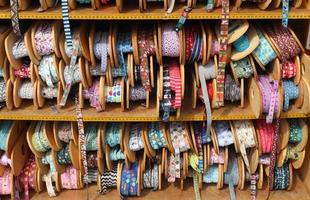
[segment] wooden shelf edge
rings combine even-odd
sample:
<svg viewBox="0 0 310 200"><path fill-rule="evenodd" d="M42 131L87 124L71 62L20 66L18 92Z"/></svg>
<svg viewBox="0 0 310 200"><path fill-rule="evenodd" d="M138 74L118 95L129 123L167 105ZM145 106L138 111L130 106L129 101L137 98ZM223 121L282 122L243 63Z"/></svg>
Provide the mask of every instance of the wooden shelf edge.
<svg viewBox="0 0 310 200"><path fill-rule="evenodd" d="M154 20L179 19L180 16L184 7L183 5L176 5L174 12L170 14L166 14L162 8L158 6L148 12L140 13L138 8L131 8L121 13L118 12L115 6L110 5L105 7L98 10L93 10L90 8L82 8L75 10L70 11L69 15L70 19L75 20L88 20L90 19L97 20ZM281 19L282 17L281 9L263 11L256 8L242 8L238 10L233 9L230 13L230 19ZM19 19L62 19L61 10L60 8L54 8L56 9L51 9L44 12L39 12L35 9L31 9L26 11L19 11ZM207 12L202 5L197 8L194 8L192 12L189 15L188 19L221 19L221 10L217 9L212 12ZM290 11L289 16L290 19L310 19L310 11L304 8L300 9L296 9L292 8ZM10 19L10 12L7 8L5 9L0 9L0 19Z"/></svg>

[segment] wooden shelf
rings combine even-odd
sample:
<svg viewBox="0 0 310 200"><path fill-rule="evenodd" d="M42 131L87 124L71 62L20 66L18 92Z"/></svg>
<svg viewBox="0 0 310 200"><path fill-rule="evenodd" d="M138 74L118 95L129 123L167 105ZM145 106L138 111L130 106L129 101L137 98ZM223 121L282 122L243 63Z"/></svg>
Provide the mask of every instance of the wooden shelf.
<svg viewBox="0 0 310 200"><path fill-rule="evenodd" d="M169 14L164 13L163 4L158 4L151 7L147 12L141 13L138 9L138 5L134 6L128 6L126 5L123 12L120 14L114 5L105 6L98 10L94 10L90 8L80 8L69 12L70 19L82 19L80 20L92 19L101 20L99 19L112 20L138 20L173 19L179 19L180 16L184 7L183 5L176 5L173 13ZM282 17L281 9L271 10L264 11L257 8L242 8L238 10L233 9L230 14L230 19L281 19ZM58 8L50 9L44 12L38 12L37 8L33 8L26 11L19 12L19 19L62 19L61 11L60 7ZM212 12L207 12L203 6L197 6L189 15L189 19L221 19L221 8L216 9ZM291 8L289 14L289 19L310 19L310 11L304 8L298 9ZM10 19L10 13L8 8L0 9L0 19Z"/></svg>
<svg viewBox="0 0 310 200"><path fill-rule="evenodd" d="M129 198L131 199L140 200L144 199L151 200L156 200L160 199L164 200L171 199L186 200L191 199L195 199L195 194L194 192L192 180L188 180L186 187L184 191L180 190L179 185L176 183L175 187L173 184L167 185L160 191L143 190L140 197ZM296 199L309 200L310 198L305 186L298 177L295 176L295 185L292 191L272 191L269 200L275 200L279 199L284 200L291 200ZM201 195L202 199L211 200L225 199L229 199L229 193L227 185L223 190L218 190L215 185L208 184L208 186L204 185L201 191ZM66 190L61 192L57 197L52 198L56 200L73 199L86 199L86 189L82 190ZM114 189L106 195L99 195L97 191L97 186L93 185L89 187L89 199L102 199L117 200L120 198L118 193L116 189ZM246 200L250 199L250 187L248 186L246 190L241 191L241 190L236 189L237 199L240 200ZM31 199L34 200L45 199L49 199L47 192L39 194L34 194ZM268 192L266 188L265 190L258 190L258 194L257 199L261 200L266 199Z"/></svg>
<svg viewBox="0 0 310 200"><path fill-rule="evenodd" d="M132 109L122 112L119 105L108 105L106 111L98 112L93 108L87 107L82 110L84 121L124 121L128 122L133 121L160 121L155 104L151 102L150 108L146 110L143 106L135 104ZM70 101L66 107L58 109L58 113L54 112L48 104L43 108L38 110L28 102L24 102L22 108L11 110L4 108L0 111L0 119L15 120L33 120L56 121L76 121L75 112L75 105ZM226 104L225 107L218 109L213 109L212 113L213 117L213 120L233 120L252 119L256 119L254 114L248 103L246 103L245 108L241 108L236 104ZM177 120L175 116L170 117L170 121L199 121L207 119L204 114L204 106L200 103L195 110L192 109L189 100L184 100L180 118ZM281 118L303 118L308 117L299 109L291 108L289 112L281 114Z"/></svg>

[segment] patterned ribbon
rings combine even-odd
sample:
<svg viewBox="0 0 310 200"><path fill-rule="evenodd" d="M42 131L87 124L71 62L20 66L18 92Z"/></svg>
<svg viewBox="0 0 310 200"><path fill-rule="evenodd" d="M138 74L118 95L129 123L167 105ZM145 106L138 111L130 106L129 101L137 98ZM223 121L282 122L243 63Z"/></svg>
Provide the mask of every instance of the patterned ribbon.
<svg viewBox="0 0 310 200"><path fill-rule="evenodd" d="M97 111L100 112L102 111L102 107L99 101L99 91L100 87L99 82L98 80L95 80L90 88L86 89L83 90L83 95L84 99L88 99L90 101L90 105L95 108L96 108Z"/></svg>
<svg viewBox="0 0 310 200"><path fill-rule="evenodd" d="M43 82L45 82L48 87L55 87L56 83L59 81L56 69L56 67L58 67L54 61L54 59L52 55L47 55L49 56L43 56L38 66L38 72ZM42 51L44 51L43 49Z"/></svg>
<svg viewBox="0 0 310 200"><path fill-rule="evenodd" d="M27 56L28 56L28 51L25 44L24 38L21 38L17 40L14 44L12 48L12 53L14 58L17 59L23 58Z"/></svg>
<svg viewBox="0 0 310 200"><path fill-rule="evenodd" d="M282 0L282 26L286 28L288 27L289 9L289 2L291 1L287 0Z"/></svg>
<svg viewBox="0 0 310 200"><path fill-rule="evenodd" d="M250 59L248 56L242 59L237 61L233 61L233 64L234 70L238 78L249 78L253 73L253 67L251 63Z"/></svg>
<svg viewBox="0 0 310 200"><path fill-rule="evenodd" d="M225 94L225 100L231 101L232 102L239 101L241 98L241 90L239 86L236 83L230 74L226 74L225 83L225 91L224 96Z"/></svg>
<svg viewBox="0 0 310 200"><path fill-rule="evenodd" d="M217 82L216 105L218 107L224 106L224 93L225 73L225 69L227 58L227 40L228 36L229 18L229 0L221 0L222 4L222 13L220 37L220 43L219 60L217 73L216 82Z"/></svg>
<svg viewBox="0 0 310 200"><path fill-rule="evenodd" d="M144 144L142 140L142 136L143 126L145 126L141 123L134 123L136 124L131 124L130 128L129 143L129 149L132 151L138 151L144 148Z"/></svg>
<svg viewBox="0 0 310 200"><path fill-rule="evenodd" d="M202 53L203 45L202 38L201 27L198 25L200 24L194 24L190 26L186 26L184 30L185 30L185 45L186 49L185 53L186 57L186 60L188 64L192 64L195 61L197 61L202 58Z"/></svg>
<svg viewBox="0 0 310 200"><path fill-rule="evenodd" d="M57 154L58 163L62 165L68 165L72 164L72 163L69 151L69 144L66 144Z"/></svg>
<svg viewBox="0 0 310 200"><path fill-rule="evenodd" d="M247 156L246 149L249 148L254 148L256 145L254 133L255 134L257 133L253 132L253 128L251 122L249 121L232 121L232 123L235 129L236 137L236 138L239 142L239 148L245 164L248 171L251 175L250 164Z"/></svg>
<svg viewBox="0 0 310 200"><path fill-rule="evenodd" d="M1 77L0 80L0 103L7 101L6 100L6 91L5 93L6 89L6 83Z"/></svg>
<svg viewBox="0 0 310 200"><path fill-rule="evenodd" d="M146 188L150 188L154 191L157 190L157 189L159 185L159 168L157 164L158 163L154 163L152 167L145 170L145 172L143 174L143 179L142 177L143 183L143 187Z"/></svg>
<svg viewBox="0 0 310 200"><path fill-rule="evenodd" d="M42 24L38 27L36 32L34 36L34 44L35 48L39 55L44 56L52 54L54 52L53 45L53 38L52 25L51 23L49 24Z"/></svg>
<svg viewBox="0 0 310 200"><path fill-rule="evenodd" d="M109 145L110 147L114 147L120 144L120 138L121 130L120 132L121 124L122 123L108 123L106 130L105 143Z"/></svg>
<svg viewBox="0 0 310 200"><path fill-rule="evenodd" d="M106 171L100 176L100 180L101 188L100 193L102 193L104 194L108 192L108 188L112 187L116 187L117 185L117 166L113 166L112 170L110 171Z"/></svg>
<svg viewBox="0 0 310 200"><path fill-rule="evenodd" d="M194 125L194 132L198 134L202 134L201 135L202 144L206 144L210 142L211 142L211 138L210 134L208 135L207 136L206 130L207 129L203 127L205 126L203 122L196 122L192 125Z"/></svg>
<svg viewBox="0 0 310 200"><path fill-rule="evenodd" d="M13 122L11 121L1 121L0 124L0 150L6 151L7 149L7 142L10 132Z"/></svg>
<svg viewBox="0 0 310 200"><path fill-rule="evenodd" d="M78 189L78 182L77 175L78 171L72 166L71 165L66 167L65 172L60 175L61 183L61 187L65 189Z"/></svg>
<svg viewBox="0 0 310 200"><path fill-rule="evenodd" d="M161 148L167 147L166 141L163 134L163 125L159 122L151 122L149 125L149 127L148 138L152 148L155 150L157 150Z"/></svg>
<svg viewBox="0 0 310 200"><path fill-rule="evenodd" d="M120 79L116 79L116 81L115 79L112 87L108 86L105 87L105 98L106 102L113 103L120 103L121 101L121 93L122 89L121 85L121 81Z"/></svg>
<svg viewBox="0 0 310 200"><path fill-rule="evenodd" d="M68 143L73 139L71 131L71 123L69 122L60 122L58 128L57 132L58 134L58 138L62 141L66 143Z"/></svg>
<svg viewBox="0 0 310 200"><path fill-rule="evenodd" d="M139 163L137 162L135 162L128 167L124 166L121 172L120 189L120 191L121 195L126 196L137 196L138 192L138 171Z"/></svg>
<svg viewBox="0 0 310 200"><path fill-rule="evenodd" d="M101 73L105 73L107 68L108 60L108 33L106 32L97 32L95 33L94 46L94 54L98 60L99 59L101 61L100 68L99 68Z"/></svg>
<svg viewBox="0 0 310 200"><path fill-rule="evenodd" d="M36 164L35 160L34 155L31 155L28 160L25 166L19 176L19 182L21 187L24 191L24 198L25 200L29 200L29 188L35 189L35 174Z"/></svg>
<svg viewBox="0 0 310 200"><path fill-rule="evenodd" d="M160 103L162 114L161 118L162 118L163 121L168 121L170 114L171 109L172 111L171 102L172 97L171 94L170 80L169 71L169 67L166 63L163 68L163 99Z"/></svg>
<svg viewBox="0 0 310 200"><path fill-rule="evenodd" d="M50 150L51 148L49 144L49 142L44 132L44 123L42 121L38 121L35 127L34 134L33 134L31 139L32 145L35 150L39 152L46 152Z"/></svg>
<svg viewBox="0 0 310 200"><path fill-rule="evenodd" d="M218 181L218 165L211 165L210 167L209 165L207 172L206 171L203 175L203 182L206 183L217 183Z"/></svg>
<svg viewBox="0 0 310 200"><path fill-rule="evenodd" d="M292 143L298 143L302 141L303 137L302 129L301 128L297 119L290 119L288 120L289 124L290 132L289 138L289 142Z"/></svg>
<svg viewBox="0 0 310 200"><path fill-rule="evenodd" d="M14 33L18 36L20 37L22 36L19 24L18 13L18 0L10 0L10 5L11 11L10 9L11 17L11 21Z"/></svg>
<svg viewBox="0 0 310 200"><path fill-rule="evenodd" d="M198 152L198 162L199 170L201 173L204 169L204 164L203 166L204 162L203 150L202 141L202 133L200 132L194 132L195 140Z"/></svg>
<svg viewBox="0 0 310 200"><path fill-rule="evenodd" d="M33 87L31 81L32 80L25 79L22 84L18 92L18 96L23 99L33 99Z"/></svg>
<svg viewBox="0 0 310 200"><path fill-rule="evenodd" d="M162 56L173 57L179 57L180 53L180 49L179 45L180 45L178 33L175 31L173 22L162 23Z"/></svg>
<svg viewBox="0 0 310 200"><path fill-rule="evenodd" d="M275 170L274 175L275 173L274 180L274 184L273 186L275 190L286 190L289 186L290 175L289 168L289 163L287 162L285 163L284 163L282 167L276 167Z"/></svg>
<svg viewBox="0 0 310 200"><path fill-rule="evenodd" d="M287 62L282 64L282 78L289 79L295 77L297 72L297 67L296 67L294 62L293 61L289 61Z"/></svg>
<svg viewBox="0 0 310 200"><path fill-rule="evenodd" d="M29 65L25 64L22 64L18 69L14 69L14 75L20 78L30 78L31 74L31 71Z"/></svg>
<svg viewBox="0 0 310 200"><path fill-rule="evenodd" d="M146 99L146 92L145 87L141 86L142 85L138 85L134 87L130 87L129 90L129 98L131 101L135 101L144 100Z"/></svg>
<svg viewBox="0 0 310 200"><path fill-rule="evenodd" d="M182 84L180 71L180 67L176 59L169 59L168 63L169 67L170 85L171 91L173 92L172 95L173 99L172 97L171 102L173 108L176 109L181 107L181 102Z"/></svg>
<svg viewBox="0 0 310 200"><path fill-rule="evenodd" d="M141 82L147 92L151 90L150 86L149 71L148 56L156 55L155 54L155 49L153 32L153 28L151 27L146 27L142 29L139 29L138 34L138 47L140 62L140 76Z"/></svg>
<svg viewBox="0 0 310 200"><path fill-rule="evenodd" d="M6 167L4 171L2 176L0 178L0 195L7 195L11 194L11 181L12 181L10 177L10 167Z"/></svg>
<svg viewBox="0 0 310 200"><path fill-rule="evenodd" d="M274 80L270 80L268 76L264 75L260 75L262 76L259 76L259 83L258 81L259 87L262 93L263 111L265 113L267 113L266 121L267 123L271 123L273 119L273 115L278 112L279 108L279 102L278 85L278 81Z"/></svg>
<svg viewBox="0 0 310 200"><path fill-rule="evenodd" d="M217 137L218 145L220 147L224 147L234 143L234 138L230 128L229 122L227 121L219 121L214 123L214 130Z"/></svg>
<svg viewBox="0 0 310 200"><path fill-rule="evenodd" d="M290 100L294 100L298 98L299 94L299 90L298 86L296 86L292 80L283 80L284 95L283 110L284 112L288 111L289 107L289 104Z"/></svg>
<svg viewBox="0 0 310 200"><path fill-rule="evenodd" d="M131 37L132 39L131 32L129 31L125 32L118 32L117 39L117 46L116 46L118 58L119 63L119 67L121 71L121 76L127 77L127 62L124 61L127 60L127 56L126 55L126 60L124 54L127 54L132 53L133 49L132 48L132 42Z"/></svg>

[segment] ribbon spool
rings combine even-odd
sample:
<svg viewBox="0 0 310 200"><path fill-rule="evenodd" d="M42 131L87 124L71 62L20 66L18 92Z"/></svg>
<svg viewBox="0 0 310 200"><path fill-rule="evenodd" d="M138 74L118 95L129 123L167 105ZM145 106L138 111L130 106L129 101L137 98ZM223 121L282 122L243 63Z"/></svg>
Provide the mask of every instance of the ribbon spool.
<svg viewBox="0 0 310 200"><path fill-rule="evenodd" d="M234 136L232 130L231 123L230 123L227 121L217 121L219 122L214 122L214 123L211 129L211 135L213 146L215 150L216 153L218 153L220 147L226 147L232 144L234 144L235 149L237 149L238 148L236 143L235 142Z"/></svg>
<svg viewBox="0 0 310 200"><path fill-rule="evenodd" d="M181 179L181 188L183 191L183 180L186 179L186 178L188 174L188 152L183 152L179 155L181 155L180 160L179 167L176 168L176 166L172 164L175 160L175 156L171 153L167 151L165 151L164 154L164 165L165 171L164 169L165 177L168 181L169 182L175 182L177 178L178 179Z"/></svg>
<svg viewBox="0 0 310 200"><path fill-rule="evenodd" d="M167 146L167 132L166 128L164 124L160 122L151 122L153 123L149 123L146 125L146 129L143 136L144 136L145 146L145 152L148 157L151 158L156 156L156 153L159 149L168 147ZM173 150L172 148L171 151Z"/></svg>
<svg viewBox="0 0 310 200"><path fill-rule="evenodd" d="M291 190L293 186L293 172L292 165L288 162L281 167L275 167L275 179L273 188L276 190Z"/></svg>
<svg viewBox="0 0 310 200"><path fill-rule="evenodd" d="M231 102L240 101L240 107L243 108L245 99L244 98L244 88L245 86L244 79L241 79L240 82L240 88L233 79L230 74L226 74L225 78L225 82L224 87L225 87L224 92L224 99Z"/></svg>
<svg viewBox="0 0 310 200"><path fill-rule="evenodd" d="M34 65L31 61L29 64L25 63L20 66L18 67L20 68L13 68L11 67L6 69L8 70L3 72L6 73L7 73L13 85L17 77L23 79L30 79L33 85L36 82L37 78L36 73L34 67ZM5 64L9 64L9 62L5 62ZM2 68L5 69L5 68L6 67Z"/></svg>
<svg viewBox="0 0 310 200"><path fill-rule="evenodd" d="M53 88L49 87L43 86L38 82L36 82L37 86L37 99L39 108L42 108L44 105L46 99L52 99L56 98L57 100L57 105L59 105L63 94L63 90L62 86L60 82L58 82L58 87Z"/></svg>
<svg viewBox="0 0 310 200"><path fill-rule="evenodd" d="M3 35L7 36L4 43L5 49L6 54L12 68L19 68L22 64L22 59L25 57L29 57L33 63L38 64L39 64L39 61L34 54L31 42L31 28L29 28L26 32L23 37L19 38L13 31L9 32L10 31L4 32L7 34L1 34L0 37L5 36Z"/></svg>
<svg viewBox="0 0 310 200"><path fill-rule="evenodd" d="M49 86L50 87L54 87L57 82L58 82L59 78L59 73L58 69L59 61L55 54L51 54L51 55L41 57L41 59L39 65L34 65L34 71L39 80L40 84Z"/></svg>
<svg viewBox="0 0 310 200"><path fill-rule="evenodd" d="M287 162L291 163L294 168L295 169L299 169L302 165L304 161L305 157L305 153L306 153L305 149L301 151L296 150L296 149L293 145L289 144L284 150L282 150L278 156L277 163L277 167L281 167Z"/></svg>
<svg viewBox="0 0 310 200"><path fill-rule="evenodd" d="M283 63L285 63L301 53L305 51L302 45L293 31L289 28L286 29L279 24L276 24L271 27L270 26L265 28L265 30L269 36L270 39L272 43L275 48L274 49L277 55L282 62Z"/></svg>
<svg viewBox="0 0 310 200"><path fill-rule="evenodd" d="M239 87L240 85L239 79L246 79L250 77L252 75L252 73L256 80L257 78L257 73L256 69L252 56L248 56L238 61L230 61L230 66L234 80Z"/></svg>
<svg viewBox="0 0 310 200"><path fill-rule="evenodd" d="M74 46L77 46L75 47L79 49L77 57L82 57L89 62L91 61L90 54L88 39L88 35L86 35L90 32L86 30L89 28L87 23L85 22L84 22L79 25L79 26L74 28L73 31L72 37ZM59 46L61 54L61 56L66 64L67 65L69 65L72 52L72 49L68 49L68 48L65 41L64 34L60 34L59 41Z"/></svg>
<svg viewBox="0 0 310 200"><path fill-rule="evenodd" d="M117 169L118 171L117 165L114 165L112 170L108 170L104 172L100 175L99 174L98 182L99 190L101 194L106 194L108 192L108 188L112 187L116 187L117 185Z"/></svg>
<svg viewBox="0 0 310 200"><path fill-rule="evenodd" d="M82 5L81 6L90 4L94 10L99 9L100 7L100 0L68 0L68 2L69 8L75 10L73 9L77 9L78 5Z"/></svg>
<svg viewBox="0 0 310 200"><path fill-rule="evenodd" d="M238 185L240 182L240 169L238 161L237 156L233 148L231 148L229 149L230 153L228 160L228 165L227 169L224 173L223 176L223 180L224 184L229 186L229 188L230 198L234 199L235 195L235 192L234 187Z"/></svg>
<svg viewBox="0 0 310 200"><path fill-rule="evenodd" d="M141 161L136 161L136 162L127 167L122 162L118 163L117 184L117 189L121 196L140 196L141 192Z"/></svg>
<svg viewBox="0 0 310 200"><path fill-rule="evenodd" d="M240 152L245 163L247 168L247 171L252 174L253 172L254 174L257 168L258 164L258 162L259 152L257 148L257 139L256 132L252 121L231 121L231 124L232 130L237 148L237 152ZM247 154L247 149L248 149L251 148L249 156Z"/></svg>
<svg viewBox="0 0 310 200"><path fill-rule="evenodd" d="M100 112L105 109L105 107L103 107L103 105L104 98L101 94L104 93L100 91L104 90L103 84L104 80L98 81L99 80L95 80L90 88L87 89L83 88L83 84L81 82L79 85L79 101L81 108L84 108L84 102L85 100L89 100L90 106L96 108L97 111ZM100 79L104 79L103 75L102 77L101 75Z"/></svg>
<svg viewBox="0 0 310 200"><path fill-rule="evenodd" d="M72 166L67 166L65 172L61 174L60 175L61 188L64 189L81 189L83 188L83 184L81 184L82 180L82 175L80 171L76 169Z"/></svg>
<svg viewBox="0 0 310 200"><path fill-rule="evenodd" d="M263 103L264 99L263 98L261 89L258 83L254 78L250 78L249 85L249 98L251 107L256 117L259 118L263 113L268 112L267 110L263 109ZM282 97L283 97L280 92L280 90L276 89L278 90L274 90L275 101L279 102L278 103L277 105L278 107L275 106L274 109L274 114L277 119L280 115L283 101L282 102ZM265 97L265 101L268 101L269 103L270 99L266 99ZM273 81L275 85L277 81Z"/></svg>
<svg viewBox="0 0 310 200"><path fill-rule="evenodd" d="M57 23L59 22L57 21L54 22L49 24L37 23L31 28L32 47L34 54L39 61L41 60L42 56L46 56L55 53L56 57L61 57L61 53L58 46L59 36L61 29L61 23Z"/></svg>
<svg viewBox="0 0 310 200"><path fill-rule="evenodd" d="M109 83L109 85L112 85L112 73L111 66L115 66L114 61L112 57L113 56L112 49L112 26L107 25L109 26L104 29L104 30L97 28L95 23L93 23L90 30L89 37L89 45L91 62L90 63L86 62L85 65L85 69L86 75L88 82L89 85L92 85L92 76L106 75L106 77ZM106 68L104 72L104 70L105 66Z"/></svg>
<svg viewBox="0 0 310 200"><path fill-rule="evenodd" d="M35 107L38 108L38 105L36 91L36 84L33 85L30 80L24 80L20 78L16 78L13 87L12 85L11 87L9 82L7 82L7 92L13 91L13 99L8 98L7 101L13 100L13 102L7 102L7 105L12 105L14 102L14 107L18 109L21 105L23 100L25 99L32 100Z"/></svg>
<svg viewBox="0 0 310 200"><path fill-rule="evenodd" d="M272 147L272 143L275 130L275 124L273 123L270 124L265 121L266 120L259 119L256 124L256 127L255 125L257 135L258 147L259 155L268 155L271 153ZM278 145L278 149L281 149L283 139L287 136L286 135L284 132L281 136L280 141ZM280 126L281 131L283 126L282 124L283 122L281 120Z"/></svg>
<svg viewBox="0 0 310 200"><path fill-rule="evenodd" d="M102 85L104 89L99 91L99 95L101 100L102 100L102 106L103 110L106 106L106 103L120 103L121 109L121 111L124 111L125 109L124 94L124 82L125 80L123 76L123 78L115 79L112 87L107 85L103 76L100 80L100 85Z"/></svg>
<svg viewBox="0 0 310 200"><path fill-rule="evenodd" d="M187 64L190 64L194 62L199 62L200 60L204 66L207 63L208 59L207 54L210 52L207 52L208 48L209 48L210 44L207 43L207 34L202 22L199 22L199 25L193 24L189 24L184 27L184 34L181 35L185 38L181 40L184 41L183 48L184 46L186 51L185 55L185 59Z"/></svg>
<svg viewBox="0 0 310 200"><path fill-rule="evenodd" d="M224 173L223 169L223 165L219 164L217 165L213 165L209 166L208 170L203 174L203 182L208 183L216 183L217 185L217 189L221 189L223 186L223 173Z"/></svg>
<svg viewBox="0 0 310 200"><path fill-rule="evenodd" d="M112 170L113 166L113 162L110 157L110 153L113 148L116 148L122 152L124 152L124 144L123 140L125 131L125 124L123 123L108 123L104 129L103 127L101 140L102 148L105 153L105 155L106 165L108 170ZM128 165L128 160L127 163Z"/></svg>
<svg viewBox="0 0 310 200"><path fill-rule="evenodd" d="M266 69L265 66L272 61L277 58L277 55L275 51L275 47L271 41L268 35L263 29L259 27L255 27L256 32L259 38L259 44L252 53L252 55L262 69L264 70Z"/></svg>
<svg viewBox="0 0 310 200"><path fill-rule="evenodd" d="M148 92L152 88L150 87L154 88L155 83L154 76L154 67L155 59L159 60L158 44L157 35L157 28L155 24L147 25L133 26L132 31L132 36L133 56L135 65L140 65L139 69L139 73L140 77L134 77L134 65L132 65L132 61L128 67L128 78L130 81L131 86L135 86L135 78L140 78L142 84Z"/></svg>
<svg viewBox="0 0 310 200"><path fill-rule="evenodd" d="M53 122L53 129L54 137L56 144L59 150L62 147L63 143L68 143L71 141L73 141L75 145L78 145L78 135L77 124L74 122L60 122L57 121Z"/></svg>
<svg viewBox="0 0 310 200"><path fill-rule="evenodd" d="M105 167L104 164L104 154L102 150L103 149L102 145L102 140L103 140L101 135L104 129L105 125L101 123L88 123L86 124L85 125L85 144L87 153L91 152L95 152L96 159L95 164L97 167L99 172L103 173ZM76 146L76 151L77 151L76 155L78 155L77 161L78 159L80 162L80 168L78 168L78 165L74 166L77 168L81 170L82 174L85 174L82 161L82 152L79 152L78 148ZM72 157L74 157L76 153L71 153ZM89 159L89 156L86 157Z"/></svg>
<svg viewBox="0 0 310 200"><path fill-rule="evenodd" d="M197 101L198 97L203 101L203 97L201 83L199 75L199 66L204 66L204 70L206 75L205 78L207 82L207 88L211 106L213 108L215 108L215 97L214 99L212 94L216 94L216 84L215 73L217 69L217 58L218 57L214 56L214 61L209 60L209 62L205 65L200 64L202 63L194 63L195 71L195 73L192 73L192 81L193 79L192 88L192 108L195 109L197 105Z"/></svg>
<svg viewBox="0 0 310 200"><path fill-rule="evenodd" d="M46 151L50 149L54 150L55 151L59 151L60 149L56 144L54 137L53 128L53 123L51 122L44 122L40 121L38 122L31 122L31 123L27 131L27 141L31 150L36 157L37 158L42 158ZM44 148L37 149L37 145L33 144L33 141L39 142L39 144L42 148L42 142L45 147L43 151L42 149ZM39 136L42 140L37 140L36 137ZM37 136L33 136L36 134Z"/></svg>
<svg viewBox="0 0 310 200"><path fill-rule="evenodd" d="M78 63L74 66L73 71L73 76L71 75L68 69L69 69L69 66L65 64L66 63L62 60L60 60L59 65L59 78L63 88L65 88L66 84L69 80L71 77L73 84L76 83L82 82L84 88L88 88L90 87L88 84L87 79L85 76L85 61L83 57L81 57L78 59Z"/></svg>
<svg viewBox="0 0 310 200"><path fill-rule="evenodd" d="M129 109L132 101L136 102L137 101L144 102L145 100L145 103L143 103L147 109L149 108L150 100L150 95L149 91L146 91L142 85L137 85L133 87L132 88L127 80L126 85L126 108Z"/></svg>
<svg viewBox="0 0 310 200"><path fill-rule="evenodd" d="M161 190L162 185L161 180L161 164L157 164L156 162L154 163L150 163L148 168L143 172L142 173L142 180L143 188L149 188L153 190L157 190L157 189Z"/></svg>

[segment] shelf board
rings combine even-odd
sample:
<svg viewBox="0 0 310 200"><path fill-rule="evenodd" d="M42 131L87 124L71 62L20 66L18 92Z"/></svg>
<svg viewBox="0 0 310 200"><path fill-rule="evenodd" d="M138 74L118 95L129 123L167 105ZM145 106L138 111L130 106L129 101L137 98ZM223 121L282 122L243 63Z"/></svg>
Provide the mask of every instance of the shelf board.
<svg viewBox="0 0 310 200"><path fill-rule="evenodd" d="M79 8L75 10L70 11L69 15L71 19L79 19L83 20L92 19L98 20L102 19L109 20L141 20L172 19L179 19L180 16L185 5L176 5L174 11L170 14L166 14L161 3L155 5L149 6L150 8L147 12L141 13L138 8L138 5L134 6L133 5L125 6L124 12L119 13L117 9L114 5L107 5L98 10L94 10L90 8ZM230 13L230 19L281 19L282 17L281 9L269 10L264 11L257 8L240 8L239 10L233 9ZM61 11L60 7L50 9L44 12L38 12L36 8L31 8L25 11L19 11L19 19L62 19ZM217 8L212 12L207 12L204 7L200 5L193 9L193 10L189 15L189 19L221 19L221 8ZM289 14L289 19L310 19L310 11L304 8L297 9L291 8ZM0 19L10 19L10 13L8 8L2 8L0 11Z"/></svg>
<svg viewBox="0 0 310 200"><path fill-rule="evenodd" d="M154 200L163 199L161 200L174 199L183 200L194 199L195 195L192 180L188 180L186 184L185 190L182 191L179 187L179 183L176 183L176 185L170 184L171 185L166 184L161 191L157 191L143 190L140 197L134 197L128 199L141 200L147 199L150 200ZM307 191L305 186L298 177L295 176L295 180L294 186L292 191L278 190L280 191L272 191L270 195L270 200L274 200L278 199L285 200L299 199L306 200L310 200L310 197ZM204 185L201 191L201 199L212 200L225 199L229 199L229 193L228 186L225 186L224 189L218 190L214 184L208 184L208 186ZM88 190L90 200L91 199L103 199L116 200L120 198L118 191L116 189L112 189L111 191L104 195L98 195L97 185L91 185ZM66 190L61 192L57 197L53 197L53 200L77 199L81 199L86 198L86 189L81 190ZM247 185L246 190L240 190L236 189L236 196L238 200L246 200L250 199L250 187L251 186ZM34 194L31 198L32 200L47 199L49 198L47 192L44 192L39 194ZM268 191L265 189L263 190L258 190L257 199L266 199Z"/></svg>
<svg viewBox="0 0 310 200"><path fill-rule="evenodd" d="M122 112L119 105L108 104L106 111L98 112L95 109L88 106L82 110L84 121L126 121L124 122L137 121L143 122L152 121L159 121L160 119L156 110L155 102L151 102L149 109L137 104L133 105L132 109ZM69 102L66 107L57 109L57 113L53 111L49 105L47 105L41 109L35 109L31 102L24 101L21 108L17 109L9 110L6 108L0 109L0 119L13 120L33 120L56 121L76 121L75 110L74 102ZM225 107L218 109L213 109L212 114L213 120L233 120L256 119L254 114L248 103L246 103L244 108L240 108L237 104L226 104ZM199 103L196 109L190 108L191 104L189 100L184 100L181 115L179 119L173 116L170 117L170 121L201 121L206 119L204 112L204 105ZM290 111L281 115L281 118L303 118L308 117L301 110L293 107Z"/></svg>

